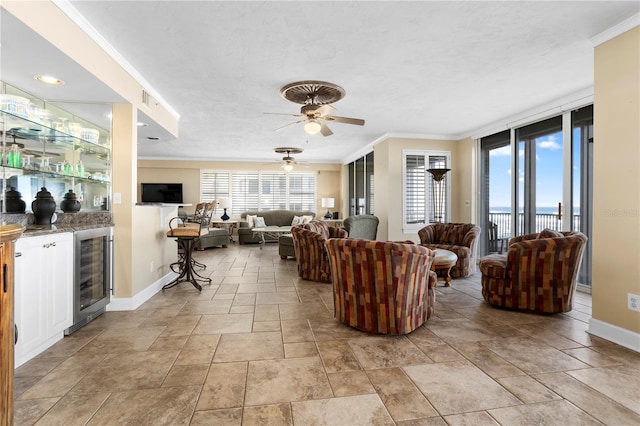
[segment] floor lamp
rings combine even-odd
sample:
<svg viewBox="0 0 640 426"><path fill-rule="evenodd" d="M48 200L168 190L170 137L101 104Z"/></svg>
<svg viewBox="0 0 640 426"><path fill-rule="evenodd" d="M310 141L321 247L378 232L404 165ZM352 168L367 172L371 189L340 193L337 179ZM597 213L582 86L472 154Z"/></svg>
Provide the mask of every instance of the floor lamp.
<svg viewBox="0 0 640 426"><path fill-rule="evenodd" d="M452 169L440 168L438 169L426 169L432 176L433 181L431 186L432 190L432 197L434 209L434 222L444 223L445 213L444 209L445 205L445 181L444 179L447 172Z"/></svg>

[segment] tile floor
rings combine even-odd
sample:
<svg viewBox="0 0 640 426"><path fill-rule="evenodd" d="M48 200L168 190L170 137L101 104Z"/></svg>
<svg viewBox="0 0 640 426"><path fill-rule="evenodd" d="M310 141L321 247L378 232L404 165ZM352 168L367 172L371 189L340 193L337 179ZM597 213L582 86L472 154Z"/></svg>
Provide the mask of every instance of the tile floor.
<svg viewBox="0 0 640 426"><path fill-rule="evenodd" d="M106 313L15 371L15 425L361 425L640 425L640 354L587 334L591 297L578 293L575 309L567 315L541 316L498 310L483 303L478 276L454 280L450 288L438 286L435 315L422 327L407 336L372 336L338 324L332 317L332 286L297 279L295 260L280 261L275 244L266 247L233 245L226 249L217 248L195 253L198 260L205 262L213 283L199 292L187 283L157 294L135 311Z"/></svg>

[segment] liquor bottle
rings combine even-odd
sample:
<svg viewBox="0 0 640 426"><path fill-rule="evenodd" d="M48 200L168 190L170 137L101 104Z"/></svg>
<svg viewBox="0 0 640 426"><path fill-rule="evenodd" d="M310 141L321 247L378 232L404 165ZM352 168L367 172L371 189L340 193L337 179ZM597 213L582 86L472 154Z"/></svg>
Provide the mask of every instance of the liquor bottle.
<svg viewBox="0 0 640 426"><path fill-rule="evenodd" d="M20 168L22 165L21 151L18 145L14 143L12 145L7 157L7 165L10 167Z"/></svg>

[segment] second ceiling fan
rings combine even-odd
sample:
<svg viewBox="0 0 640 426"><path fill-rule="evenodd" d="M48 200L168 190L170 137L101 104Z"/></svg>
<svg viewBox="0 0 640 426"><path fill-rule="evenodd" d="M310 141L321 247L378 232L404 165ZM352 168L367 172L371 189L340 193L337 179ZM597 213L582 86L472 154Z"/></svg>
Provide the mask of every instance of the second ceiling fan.
<svg viewBox="0 0 640 426"><path fill-rule="evenodd" d="M265 113L268 114L285 115L289 116L300 117L296 122L289 123L274 130L277 131L294 124L305 122L305 132L309 134L315 134L320 133L324 136L329 136L333 134L325 122L334 122L357 125L364 125L365 121L362 119L343 117L330 115L336 109L329 104L344 98L345 92L343 88L335 84L321 81L301 81L289 84L281 88L280 93L284 99L303 105L300 110L300 114L272 113Z"/></svg>

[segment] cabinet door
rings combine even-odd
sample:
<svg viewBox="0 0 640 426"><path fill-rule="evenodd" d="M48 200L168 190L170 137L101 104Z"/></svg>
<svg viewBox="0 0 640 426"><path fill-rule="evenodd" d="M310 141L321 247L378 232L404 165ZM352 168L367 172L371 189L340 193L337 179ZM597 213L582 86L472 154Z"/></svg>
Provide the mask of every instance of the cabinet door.
<svg viewBox="0 0 640 426"><path fill-rule="evenodd" d="M55 238L49 238L55 245L50 242L49 246L45 246L44 250L47 261L46 266L46 272L49 277L49 283L47 286L47 337L51 337L56 334L62 332L73 324L73 302L74 298L73 291L73 233L61 233L55 234Z"/></svg>
<svg viewBox="0 0 640 426"><path fill-rule="evenodd" d="M46 278L48 274L45 268L46 261L42 247L43 243L43 237L20 238L16 243L15 254L15 320L18 330L18 341L16 345L16 362L23 355L38 347L46 338Z"/></svg>

